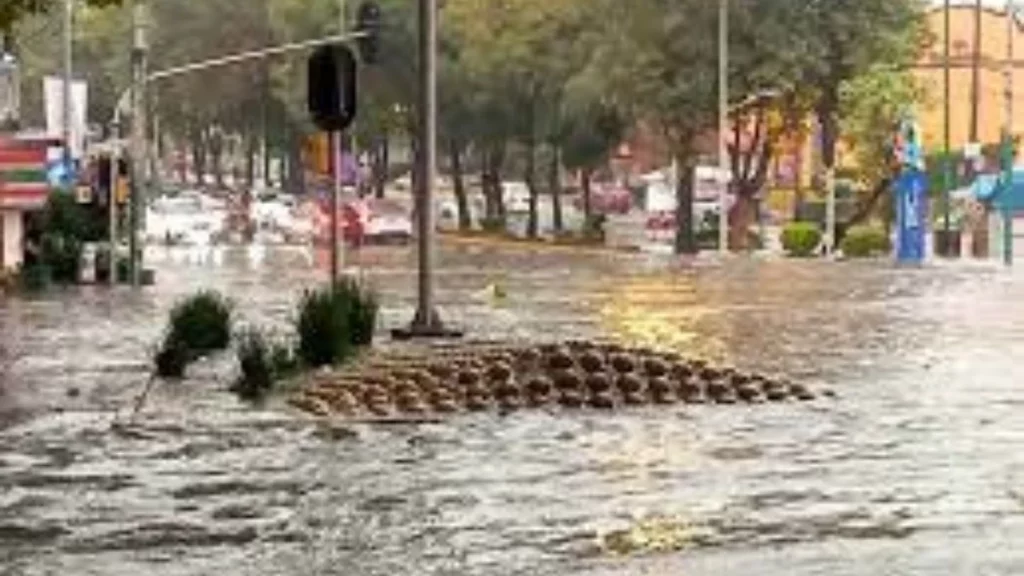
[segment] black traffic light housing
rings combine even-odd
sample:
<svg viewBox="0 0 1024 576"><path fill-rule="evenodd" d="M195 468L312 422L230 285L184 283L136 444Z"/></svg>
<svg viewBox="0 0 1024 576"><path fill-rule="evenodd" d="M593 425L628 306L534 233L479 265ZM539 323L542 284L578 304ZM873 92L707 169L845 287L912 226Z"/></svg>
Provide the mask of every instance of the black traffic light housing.
<svg viewBox="0 0 1024 576"><path fill-rule="evenodd" d="M380 47L380 34L382 18L380 6L373 0L366 0L359 7L357 12L356 31L363 34L356 41L363 62L370 64L376 63L379 57Z"/></svg>
<svg viewBox="0 0 1024 576"><path fill-rule="evenodd" d="M357 72L356 61L351 49L343 45L331 45L318 48L308 59L308 79L307 94L308 108L314 123L320 129L332 132L345 130L351 125L356 115Z"/></svg>

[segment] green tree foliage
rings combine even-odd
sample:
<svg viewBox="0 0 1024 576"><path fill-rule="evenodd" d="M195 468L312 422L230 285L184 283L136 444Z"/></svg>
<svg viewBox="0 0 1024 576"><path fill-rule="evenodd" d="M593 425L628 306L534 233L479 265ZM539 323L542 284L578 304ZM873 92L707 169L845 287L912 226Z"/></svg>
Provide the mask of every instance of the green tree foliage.
<svg viewBox="0 0 1024 576"><path fill-rule="evenodd" d="M677 249L685 253L696 249L691 219L693 171L703 154L714 152L718 98L718 3L706 0L447 0L441 7L439 114L441 165L453 175L462 227L469 227L469 179L462 176L479 171L489 220L498 222L504 215L500 182L511 172L531 189L530 233L537 234L537 195L548 189L559 207L560 169L579 170L585 181L608 162L609 152L636 127L659 135L679 165ZM824 164L833 165L836 140L845 138L857 160L859 183L868 191L883 188L888 169L885 160L893 116L922 95L906 70L928 39L923 27L923 4L917 0L734 0L730 1L730 133L726 135L738 201L731 217L739 247L783 137L807 138L809 116L816 115L824 128ZM304 137L314 132L305 109L305 54L292 54L153 83L153 106L161 121L163 139L188 148L199 171L223 175L227 156L253 158L261 140L297 165ZM311 39L339 31L336 0L152 0L151 70L283 42ZM407 0L380 0L384 23L380 62L361 68L359 115L353 134L357 147L371 156L378 192L390 174L390 149L405 142L416 152L417 68L416 4ZM91 81L90 117L106 123L128 81L129 13L113 0L98 0L77 13L75 46L77 70ZM21 18L15 32L25 65L25 109L36 122L41 115L41 76L60 71L60 54L52 39L60 27L55 1L8 0L0 11L0 29ZM869 192L860 204L871 207Z"/></svg>
<svg viewBox="0 0 1024 576"><path fill-rule="evenodd" d="M840 117L841 132L854 158L858 188L857 206L850 224L855 224L867 218L880 207L889 204L882 201L890 190L890 186L899 169L893 149L899 122L904 114L914 114L914 103L925 101L923 88L910 71L895 69L885 64L876 64L860 75L846 82L841 88Z"/></svg>
<svg viewBox="0 0 1024 576"><path fill-rule="evenodd" d="M10 32L18 21L26 16L37 15L54 9L55 6L60 6L61 0L4 0L0 5L0 33ZM122 0L86 0L89 6L101 8L120 5Z"/></svg>

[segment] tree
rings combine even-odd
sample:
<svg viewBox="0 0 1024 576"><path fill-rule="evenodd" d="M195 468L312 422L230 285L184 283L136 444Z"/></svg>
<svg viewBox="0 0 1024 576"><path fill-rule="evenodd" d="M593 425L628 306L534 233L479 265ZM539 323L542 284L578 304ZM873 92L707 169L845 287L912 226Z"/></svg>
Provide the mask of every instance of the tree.
<svg viewBox="0 0 1024 576"><path fill-rule="evenodd" d="M565 103L559 138L564 150L562 160L567 168L579 171L583 198L583 209L585 218L588 222L592 215L592 202L591 185L594 172L607 162L610 152L625 138L626 122L619 110L601 98L600 91L590 78L581 75L567 88L568 96Z"/></svg>
<svg viewBox="0 0 1024 576"><path fill-rule="evenodd" d="M59 6L62 0L4 0L0 5L0 34L6 34L12 32L16 23L23 17L39 14L52 10L55 6ZM120 5L122 0L87 0L87 4L92 7L101 8Z"/></svg>
<svg viewBox="0 0 1024 576"><path fill-rule="evenodd" d="M817 88L814 110L821 128L821 147L822 161L826 174L834 174L836 159L836 147L840 137L840 116L842 105L842 91L845 84L868 72L876 64L885 63L894 68L907 68L912 64L929 39L924 18L925 5L915 0L859 0L853 3L842 0L811 0L803 2L804 8L793 16L792 24L802 39L802 52L807 59L805 82Z"/></svg>
<svg viewBox="0 0 1024 576"><path fill-rule="evenodd" d="M489 93L480 108L501 111L489 117L502 124L503 140L514 139L523 145L525 158L523 177L530 191L528 236L536 237L538 233L538 189L536 163L538 145L555 131L562 87L572 75L565 67L571 44L567 39L574 38L581 25L581 16L586 6L578 0L523 0L513 3L490 0L449 0L445 9L453 33L464 48L463 60L472 83ZM484 135L494 156L503 151L504 144L497 145L492 133ZM490 195L500 194L500 182L490 181ZM497 158L491 158L492 169Z"/></svg>
<svg viewBox="0 0 1024 576"><path fill-rule="evenodd" d="M874 213L880 200L886 196L899 169L892 148L899 122L904 114L913 112L914 105L923 102L925 97L923 88L911 71L894 69L886 64L875 64L864 73L844 83L840 95L840 125L844 140L853 156L857 182L861 191L857 198L857 205L848 226L859 223Z"/></svg>
<svg viewBox="0 0 1024 576"><path fill-rule="evenodd" d="M693 177L697 162L697 138L714 122L716 101L716 44L707 40L706 30L716 29L717 5L703 0L640 0L626 4L608 0L602 7L607 23L604 36L609 40L596 50L589 73L594 77L603 78L612 101L629 116L659 132L679 166L678 179L675 184L677 200L675 249L677 253L695 253L697 249L692 219L693 207Z"/></svg>

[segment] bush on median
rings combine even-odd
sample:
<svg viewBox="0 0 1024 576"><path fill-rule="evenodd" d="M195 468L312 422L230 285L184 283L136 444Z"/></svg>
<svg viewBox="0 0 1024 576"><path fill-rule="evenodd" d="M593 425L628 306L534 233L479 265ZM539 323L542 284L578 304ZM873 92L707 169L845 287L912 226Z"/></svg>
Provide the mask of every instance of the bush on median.
<svg viewBox="0 0 1024 576"><path fill-rule="evenodd" d="M840 245L843 255L849 258L866 258L886 255L891 249L891 242L883 229L873 226L854 226L847 231Z"/></svg>
<svg viewBox="0 0 1024 576"><path fill-rule="evenodd" d="M298 357L306 367L315 368L343 363L350 358L356 348L372 344L379 307L376 295L357 281L347 279L339 281L338 287L307 291L300 302L297 322L298 342Z"/></svg>
<svg viewBox="0 0 1024 576"><path fill-rule="evenodd" d="M208 353L227 349L230 344L232 303L216 291L202 291L176 304L170 313L169 338L182 343L192 352L200 356Z"/></svg>
<svg viewBox="0 0 1024 576"><path fill-rule="evenodd" d="M814 255L818 248L822 239L822 235L821 231L817 225L813 223L801 222L794 222L786 225L781 234L781 242L784 249L789 256L794 257L808 257Z"/></svg>

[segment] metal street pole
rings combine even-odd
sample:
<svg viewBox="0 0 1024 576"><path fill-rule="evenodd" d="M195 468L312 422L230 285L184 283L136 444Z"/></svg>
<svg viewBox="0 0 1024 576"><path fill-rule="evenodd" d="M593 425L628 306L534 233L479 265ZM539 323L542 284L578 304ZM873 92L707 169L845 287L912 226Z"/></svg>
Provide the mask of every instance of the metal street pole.
<svg viewBox="0 0 1024 576"><path fill-rule="evenodd" d="M333 133L333 187L331 203L331 268L331 283L332 289L337 287L339 276L342 269L342 249L340 245L345 239L339 237L339 212L341 204L341 198L343 190L342 169L342 156L343 148L342 144L343 132L339 130ZM346 10L346 0L338 0L339 34L343 34L347 31Z"/></svg>
<svg viewBox="0 0 1024 576"><path fill-rule="evenodd" d="M445 331L434 305L433 295L434 249L435 236L434 231L433 194L436 178L437 65L437 0L419 0L419 48L420 66L419 121L418 190L416 196L418 259L418 305L410 331L412 336L431 336L444 335Z"/></svg>
<svg viewBox="0 0 1024 576"><path fill-rule="evenodd" d="M951 131L951 97L950 93L951 85L950 67L951 27L951 0L945 0L944 9L944 66L943 70L944 88L944 142L942 191L943 195L943 228L942 241L937 247L940 252L940 256L949 256L951 252L950 231L950 190L952 186Z"/></svg>
<svg viewBox="0 0 1024 576"><path fill-rule="evenodd" d="M730 165L726 143L726 135L728 131L728 37L729 33L728 20L728 0L720 0L719 5L719 133L718 144L719 168L721 181L719 188L719 249L722 254L726 254L729 250L728 241L729 236L728 199L728 193L731 186L732 178L726 176L730 170Z"/></svg>
<svg viewBox="0 0 1024 576"><path fill-rule="evenodd" d="M109 152L110 158L108 202L108 236L110 247L110 274L108 280L111 285L116 285L118 281L117 258L118 236L118 200L117 196L119 173L120 124L112 124L111 135L114 143Z"/></svg>
<svg viewBox="0 0 1024 576"><path fill-rule="evenodd" d="M65 170L69 170L73 158L72 145L72 93L71 84L73 76L73 24L74 0L64 0L63 7L63 71L62 94L62 114L63 162ZM69 191L73 190L74 183L69 178L67 183L69 187Z"/></svg>
<svg viewBox="0 0 1024 576"><path fill-rule="evenodd" d="M1005 112L1002 151L1004 188L1003 229L1003 252L1004 262L1008 267L1013 265L1013 222L1012 199L1013 178L1015 155L1014 151L1013 130L1014 65L1014 36L1016 32L1015 17L1015 6L1013 0L1007 0L1006 7L1007 47L1006 63L1004 67L1005 83Z"/></svg>
<svg viewBox="0 0 1024 576"><path fill-rule="evenodd" d="M145 25L146 11L145 0L135 0L133 7L133 29L132 74L133 83L132 96L132 122L131 145L132 154L130 159L131 173L130 231L129 238L129 256L131 283L133 287L139 287L141 283L142 252L139 235L142 218L145 170L146 155L145 94L147 80L146 69L147 43Z"/></svg>

